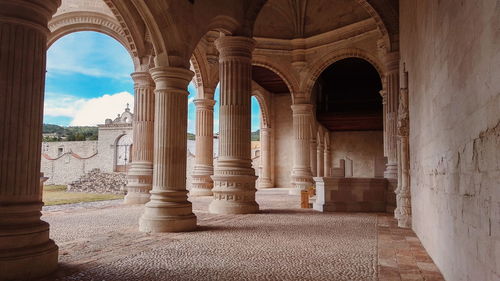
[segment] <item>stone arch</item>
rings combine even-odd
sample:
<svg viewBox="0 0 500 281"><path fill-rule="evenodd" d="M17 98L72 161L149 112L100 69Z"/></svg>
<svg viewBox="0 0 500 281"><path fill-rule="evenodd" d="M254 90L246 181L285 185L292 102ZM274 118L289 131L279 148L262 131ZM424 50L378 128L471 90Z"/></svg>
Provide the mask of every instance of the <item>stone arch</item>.
<svg viewBox="0 0 500 281"><path fill-rule="evenodd" d="M254 96L257 100L259 104L261 111L262 121L262 125L266 128L270 128L271 126L270 111L269 107L270 93L268 92L259 85L253 81L252 82L252 96Z"/></svg>
<svg viewBox="0 0 500 281"><path fill-rule="evenodd" d="M388 31L388 29L386 25L378 11L375 9L373 5L369 3L369 0L357 0L358 4L362 6L366 11L374 20L377 26L377 28L380 33L384 43L387 47L388 50L392 49L390 35Z"/></svg>
<svg viewBox="0 0 500 281"><path fill-rule="evenodd" d="M298 91L298 84L296 79L291 75L287 75L287 73L290 73L289 69L288 71L279 66L278 65L269 63L269 59L265 57L256 57L254 56L252 60L252 65L266 68L272 71L278 75L284 82L287 86L292 98L292 103L294 103L294 99Z"/></svg>
<svg viewBox="0 0 500 281"><path fill-rule="evenodd" d="M306 100L309 100L312 94L312 91L315 83L323 71L331 65L340 60L347 58L360 58L365 60L371 64L377 71L382 81L384 80L385 74L384 69L381 62L374 56L368 52L364 50L356 48L347 48L349 49L344 49L334 52L322 57L312 64L310 68L311 70L308 75L303 84L302 83L303 91L306 96Z"/></svg>
<svg viewBox="0 0 500 281"><path fill-rule="evenodd" d="M135 45L128 42L125 32L116 20L103 14L92 12L70 12L54 17L49 23L48 27L51 32L48 37L48 48L57 40L64 36L75 32L84 31L92 31L106 34L121 43L130 54L133 59L137 54L137 49L135 49Z"/></svg>

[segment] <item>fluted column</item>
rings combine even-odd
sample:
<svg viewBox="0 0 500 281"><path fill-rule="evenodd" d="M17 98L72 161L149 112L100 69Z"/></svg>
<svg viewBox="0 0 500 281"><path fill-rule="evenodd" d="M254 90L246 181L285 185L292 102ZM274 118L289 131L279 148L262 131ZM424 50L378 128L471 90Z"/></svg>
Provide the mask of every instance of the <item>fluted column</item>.
<svg viewBox="0 0 500 281"><path fill-rule="evenodd" d="M295 195L300 194L300 192L308 187L313 185L310 160L310 149L311 137L310 126L313 106L310 104L294 104L291 106L293 114L294 151L294 159L292 171L292 189L290 190L290 194Z"/></svg>
<svg viewBox="0 0 500 281"><path fill-rule="evenodd" d="M407 73L404 73L400 95L398 114L398 173L398 185L395 191L396 195L396 200L397 206L395 210L395 217L398 221L398 226L401 227L407 228L411 227L411 217L412 215L411 206L410 173L409 134L408 88Z"/></svg>
<svg viewBox="0 0 500 281"><path fill-rule="evenodd" d="M144 212L139 221L139 230L145 232L166 232L189 231L196 228L196 217L192 212L192 205L187 199L186 178L187 130L187 105L188 95L187 86L194 73L184 68L166 67L157 67L150 70L156 85L155 94L154 152L153 173L153 184L150 201L145 205Z"/></svg>
<svg viewBox="0 0 500 281"><path fill-rule="evenodd" d="M318 177L322 177L325 176L324 169L324 145L319 134L318 133L317 150L317 171Z"/></svg>
<svg viewBox="0 0 500 281"><path fill-rule="evenodd" d="M385 106L386 118L385 123L386 145L386 151L387 163L386 170L384 174L385 178L397 178L397 117L399 94L399 53L396 52L385 54L385 62L387 70L385 78L385 86L386 102Z"/></svg>
<svg viewBox="0 0 500 281"><path fill-rule="evenodd" d="M154 125L154 83L149 72L136 72L131 75L134 82L134 110L133 133L133 139L134 143L132 151L132 162L128 171L127 176L128 183L126 188L127 194L124 199L124 204L144 204L148 202L150 198L149 192L152 188L153 164Z"/></svg>
<svg viewBox="0 0 500 281"><path fill-rule="evenodd" d="M260 132L260 145L261 145L260 149L261 153L260 158L261 173L258 180L258 188L270 188L274 186L272 178L271 167L271 149L272 129L268 127L261 127Z"/></svg>
<svg viewBox="0 0 500 281"><path fill-rule="evenodd" d="M213 147L214 107L215 101L212 99L195 99L194 103L196 107L196 146L195 165L192 174L192 185L190 191L190 196L212 196L213 181L211 178L214 172L213 159Z"/></svg>
<svg viewBox="0 0 500 281"><path fill-rule="evenodd" d="M60 0L26 1L0 0L0 110L2 117L0 124L0 280L32 280L56 270L58 261L58 248L53 241L49 239L49 224L41 220L42 196L42 184L40 171L44 89L45 83L47 39L48 32L47 23L60 4Z"/></svg>
<svg viewBox="0 0 500 281"><path fill-rule="evenodd" d="M316 153L317 145L316 138L311 137L310 148L310 154L311 172L313 177L317 177L317 151Z"/></svg>
<svg viewBox="0 0 500 281"><path fill-rule="evenodd" d="M219 155L217 167L212 178L214 181L213 200L209 206L209 213L227 214L253 213L258 211L259 207L255 200L255 184L256 178L251 159L251 67L252 52L256 42L252 39L245 37L223 36L214 42L219 52L220 82Z"/></svg>
<svg viewBox="0 0 500 281"><path fill-rule="evenodd" d="M331 176L331 166L332 162L331 157L331 151L330 146L325 140L324 149L324 176L327 177Z"/></svg>

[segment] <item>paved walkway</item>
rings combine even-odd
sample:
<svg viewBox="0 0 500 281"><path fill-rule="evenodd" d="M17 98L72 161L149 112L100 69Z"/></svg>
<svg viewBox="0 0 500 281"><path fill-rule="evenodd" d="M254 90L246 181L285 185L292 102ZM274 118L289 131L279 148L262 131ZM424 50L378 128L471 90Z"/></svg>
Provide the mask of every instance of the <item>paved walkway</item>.
<svg viewBox="0 0 500 281"><path fill-rule="evenodd" d="M124 206L112 201L105 203L69 206L44 210L42 218L50 223L52 237L60 247L60 270L43 280L226 280L444 280L412 231L398 229L390 216L382 214L331 213L327 214L298 209L298 197L288 196L284 190L258 191L257 199L262 211L258 214L246 215L212 215L207 212L210 197L191 198L199 226L197 231L185 233L147 234L138 232L137 223L142 211L142 206Z"/></svg>

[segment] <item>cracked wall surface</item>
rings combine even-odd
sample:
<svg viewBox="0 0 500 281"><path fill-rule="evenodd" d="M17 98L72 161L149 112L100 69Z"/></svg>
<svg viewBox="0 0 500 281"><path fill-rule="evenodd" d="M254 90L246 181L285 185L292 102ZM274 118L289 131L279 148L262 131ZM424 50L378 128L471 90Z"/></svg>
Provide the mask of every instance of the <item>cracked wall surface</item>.
<svg viewBox="0 0 500 281"><path fill-rule="evenodd" d="M413 222L413 228L447 280L500 280L500 0L455 1L451 0L432 1L404 0L400 3L401 49L402 63L409 75L411 182Z"/></svg>

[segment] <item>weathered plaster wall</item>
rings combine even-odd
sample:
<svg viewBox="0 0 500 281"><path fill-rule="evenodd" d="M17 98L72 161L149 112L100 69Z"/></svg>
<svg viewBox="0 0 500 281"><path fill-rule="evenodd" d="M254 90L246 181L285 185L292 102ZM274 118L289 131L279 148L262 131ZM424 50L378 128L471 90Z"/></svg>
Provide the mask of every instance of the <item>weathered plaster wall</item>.
<svg viewBox="0 0 500 281"><path fill-rule="evenodd" d="M409 75L411 181L413 218L413 228L429 253L447 280L500 280L500 274L500 2L496 0L476 0L464 1L446 0L436 1L402 0L400 4L401 36L401 56Z"/></svg>
<svg viewBox="0 0 500 281"><path fill-rule="evenodd" d="M332 158L334 167L339 166L339 160L347 157L353 161L353 177L374 177L375 173L375 159L383 159L383 131L354 131L352 132L330 132L330 137L332 148Z"/></svg>
<svg viewBox="0 0 500 281"><path fill-rule="evenodd" d="M275 155L274 159L275 171L275 187L290 187L291 180L290 176L293 165L293 119L291 107L292 102L290 94L284 94L279 95L273 94L273 104L275 136Z"/></svg>

